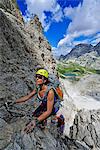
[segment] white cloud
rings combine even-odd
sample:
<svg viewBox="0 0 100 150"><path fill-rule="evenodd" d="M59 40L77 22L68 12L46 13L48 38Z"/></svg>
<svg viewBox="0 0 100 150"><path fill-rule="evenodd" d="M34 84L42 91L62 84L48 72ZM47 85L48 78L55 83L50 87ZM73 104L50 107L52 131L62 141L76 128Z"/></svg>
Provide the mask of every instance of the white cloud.
<svg viewBox="0 0 100 150"><path fill-rule="evenodd" d="M96 44L100 42L100 38L99 38L97 39L96 39L92 41L91 42L91 43L93 46L98 45Z"/></svg>
<svg viewBox="0 0 100 150"><path fill-rule="evenodd" d="M96 34L94 33L100 32L100 17L99 13L100 7L100 0L83 0L83 5L79 4L78 7L71 8L73 7L69 6L71 7L67 7L63 10L57 2L57 0L26 0L27 8L27 12L25 17L24 17L26 21L29 20L31 14L37 14L39 18L42 23L43 28L44 26L44 31L47 31L50 27L52 23L53 22L57 22L62 21L63 17L69 18L73 21L69 24L68 28L66 29L66 33L63 39L60 40L56 49L55 48L56 54L58 49L58 54L63 53L63 54L67 54L74 46L75 44L82 43L91 43L95 44L99 41L100 37L98 34L98 36L94 38L93 37ZM76 41L75 38L81 37L79 36L84 36L86 37L89 39L83 40L78 41L80 40ZM51 16L48 19L44 11L51 12ZM88 37L91 36L92 38L89 38L88 38Z"/></svg>
<svg viewBox="0 0 100 150"><path fill-rule="evenodd" d="M61 54L65 55L69 52L70 52L71 47L70 46L68 47L64 46L66 47L58 47L60 48L53 47L52 49L53 55L57 57L58 55L58 58ZM63 50L63 54L62 52Z"/></svg>
<svg viewBox="0 0 100 150"><path fill-rule="evenodd" d="M81 43L84 44L84 43L87 44L89 43L89 39L84 39L86 40L82 40ZM80 41L73 41L73 46L80 44Z"/></svg>
<svg viewBox="0 0 100 150"><path fill-rule="evenodd" d="M92 40L91 38L91 44L95 46L96 44L100 42L100 33L96 34L93 38Z"/></svg>
<svg viewBox="0 0 100 150"><path fill-rule="evenodd" d="M100 38L100 33L97 33L95 37L93 38L97 39Z"/></svg>
<svg viewBox="0 0 100 150"><path fill-rule="evenodd" d="M50 1L44 0L26 0L27 7L26 18L30 17L28 18L30 18L31 14L37 14L39 18L42 23L42 27L43 26L45 31L47 31L49 28L52 22L54 21L58 22L62 20L63 19L61 19L63 15L60 5L55 1L57 0L48 0ZM48 11L52 13L52 17L50 18L49 19L47 23L45 20L46 18L47 20L47 16L45 14L46 10L48 13Z"/></svg>
<svg viewBox="0 0 100 150"><path fill-rule="evenodd" d="M60 10L54 14L53 19L54 20L57 22L62 21L63 14L61 10Z"/></svg>
<svg viewBox="0 0 100 150"><path fill-rule="evenodd" d="M82 5L78 5L80 6L74 8L70 7L66 7L64 10L64 13L65 17L69 17L72 21L69 25L67 31L65 32L67 32L63 39L60 40L57 47L58 49L61 48L63 53L63 50L65 50L65 46L67 47L71 46L72 49L74 45L80 43L93 43L97 44L98 43L100 39L99 35L94 39L94 43L92 40L91 42L91 37L93 40L93 36L98 32L100 32L100 4L100 0L84 0ZM86 36L87 38L88 39L81 41L83 40L74 41L76 37L77 38L81 36ZM88 37L91 36L90 38Z"/></svg>
<svg viewBox="0 0 100 150"><path fill-rule="evenodd" d="M59 47L60 47L68 43L68 45L72 45L73 40L74 38L79 36L80 34L77 32L72 33L74 34L67 34L64 38L59 41L58 46Z"/></svg>
<svg viewBox="0 0 100 150"><path fill-rule="evenodd" d="M78 9L77 7L73 8L70 6L71 7L66 7L64 10L64 15L69 18L72 19L74 18L75 14ZM81 5L77 6L80 7L80 6Z"/></svg>
<svg viewBox="0 0 100 150"><path fill-rule="evenodd" d="M73 19L71 24L69 25L68 32L70 33L77 32L75 31L80 32L80 34L88 35L93 34L96 32L100 31L100 16L99 14L100 10L99 12L100 8L100 0L84 0L83 3L82 7L79 6L76 10L76 13Z"/></svg>

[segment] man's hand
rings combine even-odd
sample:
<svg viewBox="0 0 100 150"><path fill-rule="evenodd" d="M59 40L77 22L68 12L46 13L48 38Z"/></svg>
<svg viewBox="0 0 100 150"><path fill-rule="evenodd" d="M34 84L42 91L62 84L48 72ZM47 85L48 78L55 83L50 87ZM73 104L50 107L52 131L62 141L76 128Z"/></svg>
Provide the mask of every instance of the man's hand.
<svg viewBox="0 0 100 150"><path fill-rule="evenodd" d="M31 121L28 125L27 124L24 130L24 132L28 134L28 133L33 132L31 131L35 128L36 124L35 120Z"/></svg>

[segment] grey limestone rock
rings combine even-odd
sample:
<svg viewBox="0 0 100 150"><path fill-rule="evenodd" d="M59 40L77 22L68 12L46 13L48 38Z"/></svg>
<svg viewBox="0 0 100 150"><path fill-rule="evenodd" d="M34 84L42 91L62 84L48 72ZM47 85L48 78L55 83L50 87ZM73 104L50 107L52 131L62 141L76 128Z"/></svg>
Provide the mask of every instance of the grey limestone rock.
<svg viewBox="0 0 100 150"><path fill-rule="evenodd" d="M43 35L43 34L33 28L33 31L30 29L31 25L29 23L28 27L30 33L29 33L27 31L24 26L24 25L21 26L16 24L16 23L13 19L13 15L7 16L7 14L2 10L0 10L0 20L1 18L0 25L0 97L1 101L5 101L8 99L13 99L13 100L25 94L30 91L34 88L34 83L35 67L40 64L42 68L43 67L46 67L51 72L55 71L54 67L52 70L53 65L55 66L55 62L53 63L53 58L50 50L46 49L48 44ZM42 36L44 45L39 47L39 37ZM34 31L35 36L35 40L37 40L37 42L34 41L34 39L30 38L30 34L31 33ZM41 56L42 52L44 55L44 60ZM47 61L51 61L49 62L47 64ZM14 22L11 21L13 20Z"/></svg>
<svg viewBox="0 0 100 150"><path fill-rule="evenodd" d="M80 80L76 85L79 90L81 94L85 96L85 95L90 96L95 99L95 100L100 101L100 75L96 74L90 74L92 75L87 75L80 79ZM81 85L82 85L83 85L82 87ZM80 85L81 87L80 89Z"/></svg>
<svg viewBox="0 0 100 150"><path fill-rule="evenodd" d="M100 149L100 127L99 129L100 123L100 110L92 110L90 111L82 110L76 115L73 126L71 128L70 132L70 136L72 139L76 139L80 141L81 143L82 141L91 149Z"/></svg>

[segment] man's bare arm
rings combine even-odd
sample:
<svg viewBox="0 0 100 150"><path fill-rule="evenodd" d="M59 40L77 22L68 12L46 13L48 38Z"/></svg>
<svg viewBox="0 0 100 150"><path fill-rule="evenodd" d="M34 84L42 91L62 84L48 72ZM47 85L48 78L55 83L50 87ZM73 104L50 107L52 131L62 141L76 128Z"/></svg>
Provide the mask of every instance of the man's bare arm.
<svg viewBox="0 0 100 150"><path fill-rule="evenodd" d="M16 100L15 103L21 103L27 101L33 96L35 95L36 91L37 90L33 90L32 92L27 95L23 97L21 97L21 98Z"/></svg>

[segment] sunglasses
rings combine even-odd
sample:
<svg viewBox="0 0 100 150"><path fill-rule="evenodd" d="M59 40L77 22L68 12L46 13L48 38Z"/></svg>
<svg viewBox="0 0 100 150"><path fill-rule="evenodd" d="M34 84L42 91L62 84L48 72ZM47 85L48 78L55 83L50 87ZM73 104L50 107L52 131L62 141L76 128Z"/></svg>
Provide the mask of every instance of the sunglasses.
<svg viewBox="0 0 100 150"><path fill-rule="evenodd" d="M43 77L43 76L38 74L37 73L36 78L42 79Z"/></svg>

